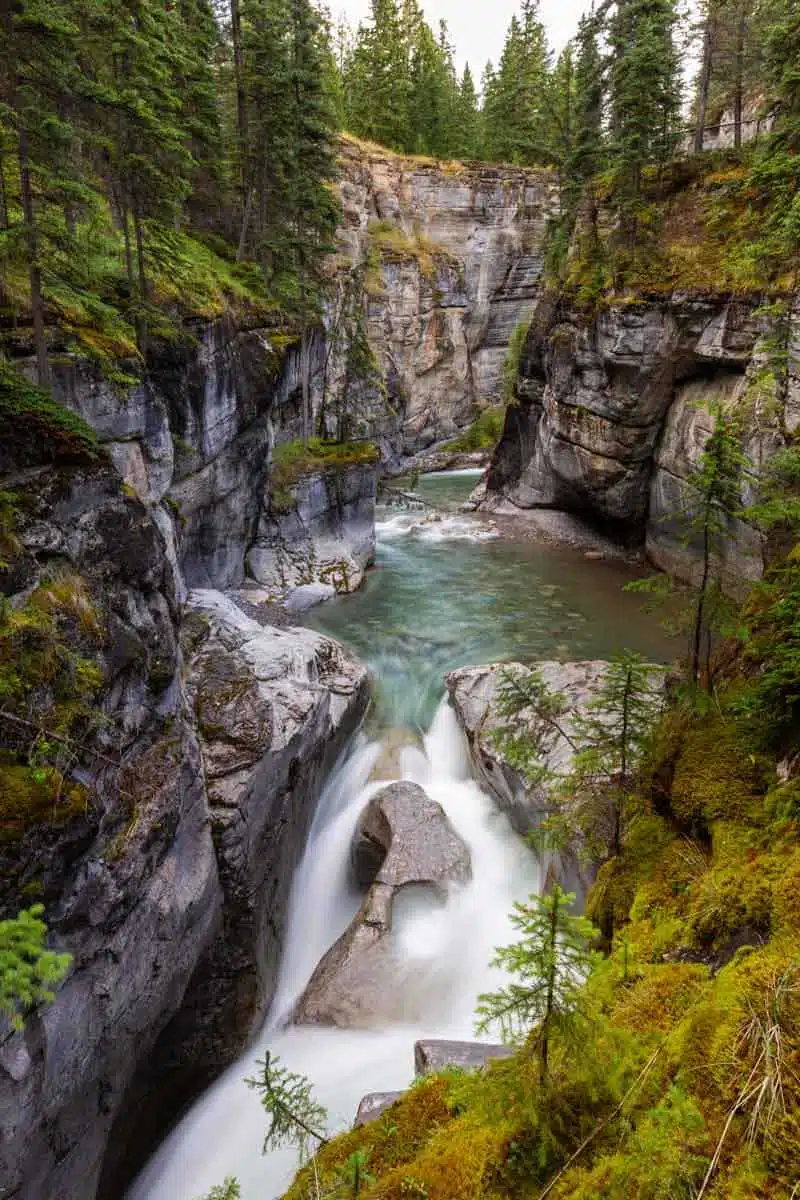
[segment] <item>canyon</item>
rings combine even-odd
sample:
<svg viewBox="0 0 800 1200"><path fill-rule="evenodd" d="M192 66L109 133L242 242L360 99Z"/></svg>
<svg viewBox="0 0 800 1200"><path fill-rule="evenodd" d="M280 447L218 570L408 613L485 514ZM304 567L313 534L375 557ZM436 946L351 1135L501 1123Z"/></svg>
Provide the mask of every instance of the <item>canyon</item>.
<svg viewBox="0 0 800 1200"><path fill-rule="evenodd" d="M504 401L504 364L514 329L529 324L516 389L488 475L484 510L525 514L539 506L568 511L641 546L656 565L688 578L696 569L697 549L683 543L678 519L709 428L708 404L753 400L746 444L752 469L800 423L800 304L791 309L788 387L777 391L764 357L771 326L761 300L710 296L640 298L590 314L543 294L543 239L557 203L556 180L548 172L413 160L346 140L341 151L343 216L325 325L312 337L306 364L299 340L278 329L225 319L193 322L181 340L155 349L146 381L121 389L75 358L53 364L53 395L97 431L105 455L94 462L3 464L3 486L26 497L18 527L25 572L7 591L20 597L53 569L65 566L85 580L104 622L102 711L105 723L82 768L92 801L75 821L12 848L20 867L6 873L4 904L19 908L33 885L46 904L51 931L74 958L71 973L50 1007L0 1037L0 1170L9 1195L116 1198L175 1115L232 1061L257 1031L274 996L290 891L324 781L361 722L369 701L367 670L331 638L288 625L281 604L304 588L323 587L316 597L356 589L373 557L377 462L313 464L275 487L280 447L300 437L307 388L315 426L330 434L345 414L351 438L377 442L383 469L396 470L465 429L483 408ZM726 548L725 569L732 591L763 570L763 542L756 528L737 520ZM369 349L354 373L352 347L357 334Z"/></svg>

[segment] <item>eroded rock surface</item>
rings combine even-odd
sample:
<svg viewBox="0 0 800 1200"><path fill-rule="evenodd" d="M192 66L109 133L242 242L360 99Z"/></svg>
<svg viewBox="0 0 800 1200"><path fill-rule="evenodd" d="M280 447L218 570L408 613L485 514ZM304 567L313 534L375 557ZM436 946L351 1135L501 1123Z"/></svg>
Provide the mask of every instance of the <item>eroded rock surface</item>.
<svg viewBox="0 0 800 1200"><path fill-rule="evenodd" d="M500 722L497 711L497 698L500 673L504 670L525 670L520 664L495 664L452 671L444 679L459 722L466 735L470 757L476 777L494 794L516 830L523 836L536 828L547 811L548 793L546 784L530 793L526 788L518 772L494 745L493 734ZM608 666L607 661L596 660L580 662L542 662L533 664L550 690L565 694L572 714L584 711L600 691ZM574 750L569 741L571 714L563 722L565 737L554 729L545 739L540 760L547 771L557 775L568 775L574 756ZM584 893L591 881L587 872L580 867L573 848L552 856L544 856L543 869L569 889ZM519 717L520 725L525 723L524 710Z"/></svg>
<svg viewBox="0 0 800 1200"><path fill-rule="evenodd" d="M32 469L1 481L23 497L17 529L23 550L0 582L12 599L54 572L75 571L91 596L106 638L86 646L103 672L102 717L76 767L87 789L86 810L60 822L34 826L2 850L2 915L18 912L35 880L55 946L72 954L72 966L52 1005L30 1016L23 1032L0 1028L0 1178L7 1191L33 1200L100 1195L118 1200L130 1175L179 1109L235 1057L263 1015L275 984L289 888L323 778L357 724L367 703L367 674L334 642L305 630L264 630L218 593L198 594L180 640L183 583L173 548L150 507L124 491L114 469L102 465Z"/></svg>
<svg viewBox="0 0 800 1200"><path fill-rule="evenodd" d="M742 484L742 505L752 500L752 481L764 458L777 446L794 419L791 358L800 314L796 314L790 337L789 386L785 396L768 369L764 347L771 330L758 300L674 296L667 299L609 306L587 321L586 313L544 299L537 308L521 363L518 407L508 408L505 430L487 477L486 507L508 500L520 511L540 507L562 509L586 518L630 541L645 541L653 561L687 579L697 571L698 547L681 545L687 517L700 503L688 483L713 426L712 409L737 410L744 419L747 465ZM725 545L722 572L729 586L758 577L764 565L760 535L742 520L732 519Z"/></svg>
<svg viewBox="0 0 800 1200"><path fill-rule="evenodd" d="M514 1052L513 1048L500 1044L466 1041L431 1039L424 1039L416 1042L414 1048L414 1061L416 1075L426 1075L452 1067L463 1069L479 1069L491 1061L511 1057Z"/></svg>
<svg viewBox="0 0 800 1200"><path fill-rule="evenodd" d="M286 598L288 606L296 609L300 598L309 594L299 590L321 585L333 589L331 594L352 592L360 586L366 570L375 558L375 508L378 472L374 465L357 466L304 476L292 487L290 495L278 503L272 493L268 492L248 559L249 572L275 599Z"/></svg>
<svg viewBox="0 0 800 1200"><path fill-rule="evenodd" d="M403 1015L401 990L393 987L394 966L391 939L393 902L400 891L408 887L426 888L443 900L450 885L466 883L471 876L470 852L450 824L442 808L415 783L401 782L389 785L371 799L355 833L356 859L363 867L366 879L386 851L360 910L345 933L323 957L297 1007L294 1018L297 1023L318 1023L357 1027ZM364 852L364 842L369 841L371 857Z"/></svg>

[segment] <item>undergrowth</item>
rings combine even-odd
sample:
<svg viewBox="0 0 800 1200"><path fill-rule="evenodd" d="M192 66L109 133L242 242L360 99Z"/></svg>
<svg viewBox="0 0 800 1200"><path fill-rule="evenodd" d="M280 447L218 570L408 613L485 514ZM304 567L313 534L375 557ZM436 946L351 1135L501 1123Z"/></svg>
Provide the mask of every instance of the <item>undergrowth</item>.
<svg viewBox="0 0 800 1200"><path fill-rule="evenodd" d="M457 452L472 452L492 449L498 441L502 433L505 415L505 410L503 406L490 406L481 411L477 418L458 436L445 444L443 450Z"/></svg>

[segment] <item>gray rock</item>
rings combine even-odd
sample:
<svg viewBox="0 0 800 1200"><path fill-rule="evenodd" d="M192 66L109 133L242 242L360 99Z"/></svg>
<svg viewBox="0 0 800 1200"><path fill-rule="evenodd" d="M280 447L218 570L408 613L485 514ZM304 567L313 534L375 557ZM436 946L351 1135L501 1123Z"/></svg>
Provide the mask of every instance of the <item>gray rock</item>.
<svg viewBox="0 0 800 1200"><path fill-rule="evenodd" d="M366 829L373 843L373 858L368 865L365 856L356 854L365 867L364 879L377 864L383 847L387 848L364 902L347 931L323 957L298 1005L293 1018L298 1023L322 1023L350 1027L367 1026L403 1013L402 989L393 987L393 963L391 939L393 901L400 891L411 886L426 889L442 900L453 883L463 884L471 877L470 852L452 828L442 808L413 783L403 782L390 785L372 799L356 833L356 846Z"/></svg>
<svg viewBox="0 0 800 1200"><path fill-rule="evenodd" d="M285 605L288 611L297 614L302 613L336 595L336 588L332 585L318 582L299 586L293 589L286 598Z"/></svg>
<svg viewBox="0 0 800 1200"><path fill-rule="evenodd" d="M500 722L497 711L498 676L503 669L524 670L521 664L495 664L488 666L460 669L447 674L445 682L460 725L465 732L474 773L495 796L516 830L523 836L538 826L548 807L547 785L529 794L518 772L494 745L492 735ZM553 730L543 746L541 761L546 770L556 775L568 775L574 756L574 751L568 739L574 713L584 712L601 687L608 665L605 661L570 662L542 662L533 664L551 690L562 693L567 697L571 715L563 719L565 737ZM542 869L569 890L584 896L591 882L591 871L578 864L577 847L569 847L562 852L543 855ZM521 725L526 721L524 711L519 718Z"/></svg>
<svg viewBox="0 0 800 1200"><path fill-rule="evenodd" d="M378 1119L398 1100L405 1094L399 1091L385 1092L371 1093L364 1096L359 1105L354 1123L354 1129Z"/></svg>
<svg viewBox="0 0 800 1200"><path fill-rule="evenodd" d="M374 465L356 466L304 476L291 488L289 497L281 497L280 505L268 501L260 519L257 535L248 555L249 571L275 601L299 593L301 599L323 594L300 589L325 586L337 594L357 590L375 554L375 504L378 472Z"/></svg>
<svg viewBox="0 0 800 1200"><path fill-rule="evenodd" d="M415 1071L417 1075L425 1075L437 1072L449 1067L464 1069L479 1069L491 1061L510 1057L515 1053L513 1049L502 1044L481 1043L476 1041L467 1041L424 1039L416 1042L414 1048L414 1057Z"/></svg>

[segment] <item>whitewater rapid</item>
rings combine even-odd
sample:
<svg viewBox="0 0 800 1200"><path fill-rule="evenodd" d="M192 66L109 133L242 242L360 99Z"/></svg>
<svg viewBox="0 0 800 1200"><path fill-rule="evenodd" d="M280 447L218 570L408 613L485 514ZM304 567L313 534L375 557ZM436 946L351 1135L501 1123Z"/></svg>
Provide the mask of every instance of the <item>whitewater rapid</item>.
<svg viewBox="0 0 800 1200"><path fill-rule="evenodd" d="M349 1128L364 1093L404 1088L413 1078L413 1044L419 1037L472 1037L476 995L497 986L499 975L489 964L495 946L513 940L508 916L513 903L539 887L535 859L470 775L466 746L452 709L443 700L420 749L409 747L401 752L398 777L419 783L441 805L472 853L473 879L467 886L452 890L445 905L416 901L397 910L392 942L401 970L404 1022L368 1032L285 1024L321 956L346 928L359 906L359 897L350 887L348 869L350 841L364 804L385 784L368 781L382 745L361 735L330 778L319 803L306 850L293 884L286 947L273 1009L255 1046L195 1103L148 1164L129 1193L129 1200L194 1200L232 1174L240 1181L243 1200L268 1200L284 1191L297 1167L294 1152L286 1150L260 1155L266 1122L257 1097L244 1082L267 1047L290 1069L310 1076L317 1096L329 1109L333 1130Z"/></svg>

